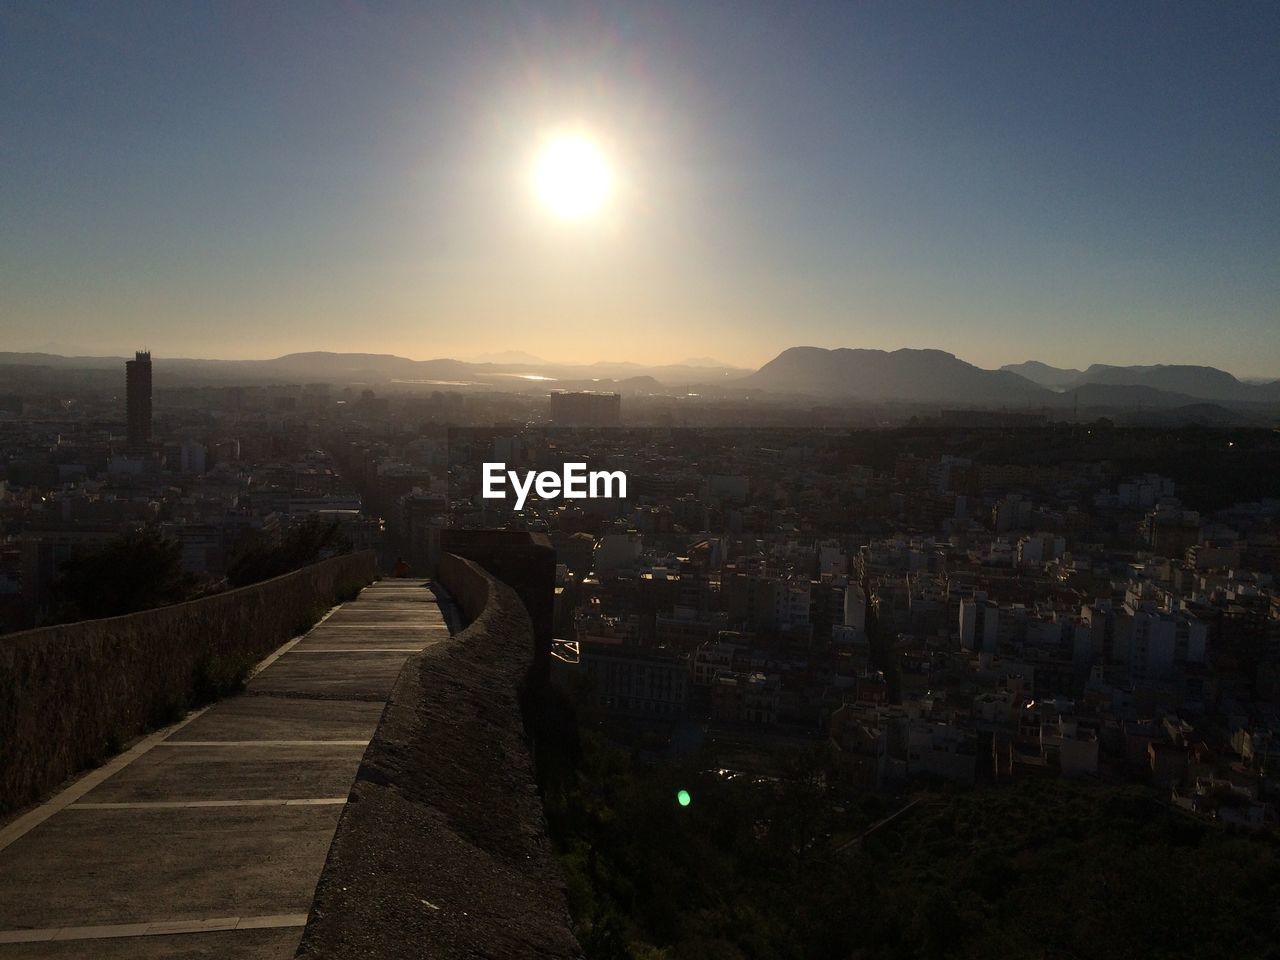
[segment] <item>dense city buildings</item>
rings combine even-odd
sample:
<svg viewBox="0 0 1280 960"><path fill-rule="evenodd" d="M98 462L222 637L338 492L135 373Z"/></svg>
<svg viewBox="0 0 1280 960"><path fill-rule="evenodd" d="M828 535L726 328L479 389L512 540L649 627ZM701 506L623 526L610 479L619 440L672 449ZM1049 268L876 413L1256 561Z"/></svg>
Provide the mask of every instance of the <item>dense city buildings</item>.
<svg viewBox="0 0 1280 960"><path fill-rule="evenodd" d="M621 424L621 396L617 393L610 393L591 391L555 391L550 394L550 421L558 426L579 427L615 427Z"/></svg>
<svg viewBox="0 0 1280 960"><path fill-rule="evenodd" d="M318 528L335 532L318 550L374 548L385 567L430 574L447 527L506 527L547 533L558 555L554 681L600 731L653 757L709 756L722 768L772 776L787 753L821 751L840 791L899 791L920 783L997 784L1044 776L1146 785L1193 814L1263 827L1274 822L1273 738L1280 733L1280 505L1262 481L1280 456L1274 431L1243 428L1154 429L1103 422L904 418L894 425L812 426L812 410L757 403L758 428L721 426L740 415L731 405L647 397L629 414L648 426L595 430L619 412L618 395L576 392L528 395L324 383L169 386L155 395L154 428L148 435L151 360L143 353L129 363L123 399L119 382L50 391L13 384L20 412L1 416L0 611L9 630L66 617L62 581L67 562L99 554L127 535L151 531L175 546L187 590L206 593L232 586L245 557ZM524 471L558 471L568 460L627 474L626 495L574 501L532 492L520 510L479 496L480 467L490 460ZM563 419L591 421L588 428L564 428Z"/></svg>
<svg viewBox="0 0 1280 960"><path fill-rule="evenodd" d="M569 884L602 897L610 882L573 851L642 851L609 897L624 910L633 885L666 875L670 856L724 864L715 884L746 904L790 915L809 901L800 886L785 904L755 886L756 864L821 876L837 892L861 869L875 889L909 850L922 851L885 910L907 909L929 869L970 870L969 843L939 855L935 844L957 810L988 818L988 842L1037 849L1055 879L1064 860L1042 838L1116 834L1107 849L1150 843L1140 831L1201 830L1249 858L1265 858L1277 831L1276 743L1280 728L1280 502L1274 497L1280 435L1268 427L1146 426L1109 420L944 419L919 407L819 407L786 399L715 400L675 389L628 395L628 425L567 427L555 420L547 394L301 377L264 384L198 379L159 359L150 443L131 444L136 380L113 369L85 378L1 371L0 486L0 631L106 616L225 591L348 551L372 549L384 574L430 578L446 549L469 529L532 531L546 536L555 552L546 617L552 636L547 690L559 718L535 750L543 785L547 822ZM533 488L523 501L483 497L484 464L501 463L520 476L561 475L567 462L627 476L608 496L572 500ZM693 815L667 820L675 789L690 790ZM727 848L719 836L727 819L740 815L739 840ZM868 831L905 837L860 850ZM1155 865L1131 886L1158 889ZM702 913L674 913L698 930Z"/></svg>

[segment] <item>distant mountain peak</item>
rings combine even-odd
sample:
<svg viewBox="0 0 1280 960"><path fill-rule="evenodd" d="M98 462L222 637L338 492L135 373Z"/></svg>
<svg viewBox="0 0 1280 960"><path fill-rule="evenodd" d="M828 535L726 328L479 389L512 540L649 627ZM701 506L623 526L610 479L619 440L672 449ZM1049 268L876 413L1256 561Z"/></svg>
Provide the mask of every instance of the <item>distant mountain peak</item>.
<svg viewBox="0 0 1280 960"><path fill-rule="evenodd" d="M1101 363L1093 363L1083 371L1058 368L1036 361L1028 361L1021 364L1008 365L1002 368L1059 391L1077 391L1086 387L1141 388L1183 398L1215 402L1273 402L1280 397L1280 382L1243 382L1228 372L1210 366L1190 364L1117 365Z"/></svg>
<svg viewBox="0 0 1280 960"><path fill-rule="evenodd" d="M1060 368L1035 360L1031 360L1023 363L1003 365L1000 369L1016 374L1041 385L1053 389L1064 387L1078 380L1082 375L1082 371L1072 368Z"/></svg>
<svg viewBox="0 0 1280 960"><path fill-rule="evenodd" d="M507 364L527 364L548 365L549 361L525 351L517 350L505 350L480 354L471 358L471 362L480 363Z"/></svg>
<svg viewBox="0 0 1280 960"><path fill-rule="evenodd" d="M1003 371L983 370L943 350L907 348L890 351L860 348L826 348L802 346L786 349L753 374L736 382L743 386L813 395L907 402L986 404L1023 404L1041 402L1053 394L1019 375Z"/></svg>

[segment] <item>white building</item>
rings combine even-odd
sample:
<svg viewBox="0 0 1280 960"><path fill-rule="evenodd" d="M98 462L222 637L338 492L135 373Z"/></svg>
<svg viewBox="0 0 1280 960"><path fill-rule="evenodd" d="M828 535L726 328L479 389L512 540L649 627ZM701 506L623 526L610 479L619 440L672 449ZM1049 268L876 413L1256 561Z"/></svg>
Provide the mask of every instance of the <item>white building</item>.
<svg viewBox="0 0 1280 960"><path fill-rule="evenodd" d="M867 601L865 592L860 585L850 582L846 587L843 600L843 625L854 628L859 633L865 632L865 624Z"/></svg>
<svg viewBox="0 0 1280 960"><path fill-rule="evenodd" d="M724 640L718 640L702 644L694 653L691 666L693 683L699 686L710 686L718 673L732 673L735 656L746 649L744 645Z"/></svg>
<svg viewBox="0 0 1280 960"><path fill-rule="evenodd" d="M1129 665L1130 676L1138 680L1153 680L1167 678L1178 667L1193 663L1204 663L1206 653L1207 625L1184 612L1171 613L1158 610L1152 604L1144 604L1136 608L1126 606L1126 612L1131 619L1124 659Z"/></svg>

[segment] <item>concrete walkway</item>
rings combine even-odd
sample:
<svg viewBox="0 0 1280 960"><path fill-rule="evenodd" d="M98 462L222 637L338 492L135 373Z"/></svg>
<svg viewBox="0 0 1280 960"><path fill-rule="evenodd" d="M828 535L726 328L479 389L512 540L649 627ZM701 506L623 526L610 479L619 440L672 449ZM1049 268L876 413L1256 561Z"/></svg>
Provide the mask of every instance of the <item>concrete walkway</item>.
<svg viewBox="0 0 1280 960"><path fill-rule="evenodd" d="M149 737L0 830L0 960L16 958L223 958L227 960L286 960L294 955L338 819L359 763L403 662L413 653L448 636L449 630L433 594L418 581L382 580L335 610L304 637L290 641L260 665L244 694L213 705Z"/></svg>

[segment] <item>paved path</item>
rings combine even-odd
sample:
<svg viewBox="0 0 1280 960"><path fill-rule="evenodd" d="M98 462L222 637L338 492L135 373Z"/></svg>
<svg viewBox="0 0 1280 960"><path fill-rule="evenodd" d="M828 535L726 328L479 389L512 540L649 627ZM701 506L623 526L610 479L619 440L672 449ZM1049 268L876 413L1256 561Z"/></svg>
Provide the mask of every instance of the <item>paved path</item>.
<svg viewBox="0 0 1280 960"><path fill-rule="evenodd" d="M108 764L80 778L54 798L0 829L0 960L40 958L287 960L296 950L343 803L398 672L409 655L448 636L446 622L432 592L416 581L382 580L336 610L303 637L289 642L264 661L242 695L220 702L142 740Z"/></svg>

